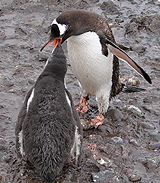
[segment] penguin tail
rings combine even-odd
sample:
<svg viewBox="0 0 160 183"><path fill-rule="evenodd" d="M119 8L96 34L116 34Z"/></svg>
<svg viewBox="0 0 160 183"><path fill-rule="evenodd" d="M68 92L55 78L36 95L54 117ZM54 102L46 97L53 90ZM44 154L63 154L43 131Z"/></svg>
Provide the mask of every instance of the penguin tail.
<svg viewBox="0 0 160 183"><path fill-rule="evenodd" d="M136 92L145 91L146 89L141 88L134 86L130 85L122 84L122 92L131 93L132 92Z"/></svg>

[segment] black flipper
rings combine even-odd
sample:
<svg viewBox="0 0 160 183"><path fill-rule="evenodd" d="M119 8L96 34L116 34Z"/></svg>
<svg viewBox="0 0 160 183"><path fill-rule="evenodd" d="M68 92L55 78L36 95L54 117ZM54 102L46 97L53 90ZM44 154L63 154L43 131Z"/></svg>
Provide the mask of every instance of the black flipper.
<svg viewBox="0 0 160 183"><path fill-rule="evenodd" d="M152 82L148 74L133 60L120 48L115 44L108 39L106 37L105 39L103 38L102 37L101 42L102 44L106 44L106 45L114 55L118 57L120 59L125 61L131 66L141 75L148 81L148 83L152 84Z"/></svg>

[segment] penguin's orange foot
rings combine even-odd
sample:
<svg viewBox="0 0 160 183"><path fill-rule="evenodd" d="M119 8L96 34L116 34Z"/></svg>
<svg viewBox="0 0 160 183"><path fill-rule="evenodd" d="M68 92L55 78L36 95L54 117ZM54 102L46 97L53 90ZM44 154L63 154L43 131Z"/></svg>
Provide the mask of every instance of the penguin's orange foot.
<svg viewBox="0 0 160 183"><path fill-rule="evenodd" d="M88 103L86 97L81 96L80 103L76 106L77 108L76 109L78 113L83 113L83 114L87 112L88 110Z"/></svg>
<svg viewBox="0 0 160 183"><path fill-rule="evenodd" d="M104 116L100 113L99 112L98 117L97 115L95 119L91 119L91 124L90 122L89 128L93 128L94 126L94 128L98 128L98 126L102 125L104 121Z"/></svg>

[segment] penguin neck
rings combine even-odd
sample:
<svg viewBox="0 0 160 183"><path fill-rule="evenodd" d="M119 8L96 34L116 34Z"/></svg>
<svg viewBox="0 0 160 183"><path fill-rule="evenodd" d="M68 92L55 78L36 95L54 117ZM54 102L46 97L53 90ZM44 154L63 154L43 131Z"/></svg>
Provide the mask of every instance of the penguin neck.
<svg viewBox="0 0 160 183"><path fill-rule="evenodd" d="M56 61L50 59L48 60L47 61L47 62L43 71L40 76L41 76L41 78L45 76L51 76L60 80L63 81L64 84L64 79L67 69L66 60L62 60Z"/></svg>

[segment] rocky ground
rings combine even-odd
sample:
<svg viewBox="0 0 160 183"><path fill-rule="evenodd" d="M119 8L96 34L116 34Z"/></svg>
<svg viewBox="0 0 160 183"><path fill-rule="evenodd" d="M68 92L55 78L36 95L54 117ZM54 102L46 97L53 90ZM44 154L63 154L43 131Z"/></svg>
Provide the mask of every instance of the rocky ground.
<svg viewBox="0 0 160 183"><path fill-rule="evenodd" d="M49 31L49 26L54 18L58 16L60 12L70 9L85 9L92 10L100 14L107 19L111 27L116 40L137 63L144 68L151 77L153 84L150 85L126 64L120 61L120 77L136 77L140 83L138 86L146 89L146 91L135 93L121 93L111 101L109 110L106 116L104 125L95 130L84 131L84 137L82 161L80 169L73 164L65 168L61 177L57 178L58 183L78 182L81 183L92 182L107 183L111 182L126 183L130 182L155 183L160 183L160 131L159 127L160 123L160 51L160 0L105 0L58 0L54 1L48 0L1 0L0 3L0 99L0 182L5 183L40 183L45 182L32 170L27 167L24 162L18 162L16 158L15 149L15 139L14 130L18 113L22 105L26 93L33 85L36 79L41 72L51 51L51 45L41 53L39 51L47 39ZM76 79L72 72L68 60L68 69L66 77L67 85L74 99L75 105L79 102L79 92ZM81 120L84 125L97 114L97 105L94 97L91 97L89 104L89 112L83 116L81 116ZM66 44L64 48L66 51Z"/></svg>

